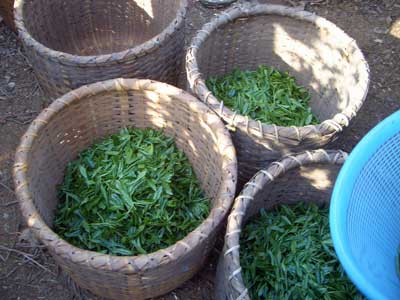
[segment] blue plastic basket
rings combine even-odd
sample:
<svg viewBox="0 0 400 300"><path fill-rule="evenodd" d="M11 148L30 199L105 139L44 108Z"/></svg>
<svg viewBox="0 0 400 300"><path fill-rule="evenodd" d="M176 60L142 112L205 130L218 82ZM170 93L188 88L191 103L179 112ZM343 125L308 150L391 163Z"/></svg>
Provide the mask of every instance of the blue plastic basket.
<svg viewBox="0 0 400 300"><path fill-rule="evenodd" d="M330 207L330 228L335 249L339 259L349 277L364 295L370 299L377 300L400 300L400 279L396 272L396 262L397 250L400 244L400 110L380 123L365 136L352 152L342 168L335 184Z"/></svg>

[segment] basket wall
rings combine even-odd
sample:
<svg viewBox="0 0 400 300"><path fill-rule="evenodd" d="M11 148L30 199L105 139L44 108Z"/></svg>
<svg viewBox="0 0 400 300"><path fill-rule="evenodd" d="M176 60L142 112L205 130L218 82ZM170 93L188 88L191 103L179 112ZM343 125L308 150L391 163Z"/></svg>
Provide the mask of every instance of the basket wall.
<svg viewBox="0 0 400 300"><path fill-rule="evenodd" d="M240 231L249 219L258 214L259 210L263 208L270 210L281 204L295 204L301 201L313 202L320 206L325 206L329 204L331 194L336 177L347 154L341 151L334 151L317 150L286 157L280 161L272 163L268 169L259 171L245 186L243 190L235 200L233 208L228 218L228 223L225 238L225 244L218 264L216 280L216 300L250 300L247 288L244 284L240 269Z"/></svg>
<svg viewBox="0 0 400 300"><path fill-rule="evenodd" d="M193 39L187 53L186 68L190 87L199 98L217 112L232 129L234 142L238 152L239 170L239 179L244 184L258 170L284 155L321 147L334 139L346 127L362 105L368 91L369 77L368 66L355 41L332 23L311 13L284 6L252 4L254 5L238 5L227 10L204 26ZM226 74L236 68L244 70L254 70L261 64L274 67L282 71L286 71L296 77L298 83L308 88L312 96L310 107L321 123L315 126L295 127L281 127L262 123L234 113L216 98L205 85L207 77Z"/></svg>
<svg viewBox="0 0 400 300"><path fill-rule="evenodd" d="M47 96L54 99L75 88L91 83L119 77L130 78L134 77L152 79L176 85L183 54L184 40L184 24L187 8L187 0L137 0L133 1L121 0L107 1L103 0L91 1L72 0L68 1L56 0L20 0L16 8L16 25L27 54L39 81Z"/></svg>
<svg viewBox="0 0 400 300"><path fill-rule="evenodd" d="M177 287L196 273L202 265L213 245L217 232L229 210L234 197L236 181L236 163L235 152L229 134L218 117L194 97L172 86L147 80L127 80L117 79L85 86L56 100L34 120L21 142L16 154L14 173L16 192L21 204L22 213L27 222L42 243L46 246L59 265L82 287L100 296L115 299L146 299L163 294ZM212 200L212 209L208 218L195 230L182 240L167 248L151 254L131 257L112 256L84 250L74 247L62 239L51 230L55 210L58 203L57 187L62 181L67 163L76 158L78 153L100 139L116 132L125 127L130 127L163 129L166 135L174 137L177 146L185 152L189 159L206 195Z"/></svg>

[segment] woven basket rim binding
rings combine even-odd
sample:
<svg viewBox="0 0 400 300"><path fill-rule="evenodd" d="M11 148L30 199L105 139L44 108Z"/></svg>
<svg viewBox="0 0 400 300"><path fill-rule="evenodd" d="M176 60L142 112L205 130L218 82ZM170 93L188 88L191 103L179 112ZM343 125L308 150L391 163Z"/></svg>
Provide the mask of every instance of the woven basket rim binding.
<svg viewBox="0 0 400 300"><path fill-rule="evenodd" d="M176 16L165 29L154 37L132 48L117 52L107 54L93 55L76 55L52 49L37 41L28 31L23 20L24 8L25 0L15 0L14 4L15 20L15 26L17 30L19 38L21 38L28 47L32 47L41 54L65 63L86 64L95 64L113 61L118 61L123 59L140 57L152 52L161 47L165 40L169 39L180 26L182 22L184 22L186 13L188 8L188 0L182 0Z"/></svg>
<svg viewBox="0 0 400 300"><path fill-rule="evenodd" d="M350 37L342 30L334 24L322 17L318 16L314 13L287 6L268 4L247 4L236 4L227 9L207 23L199 30L193 38L187 50L186 57L186 67L187 79L191 89L200 99L211 107L227 124L232 129L238 128L245 130L251 137L260 138L273 139L291 141L290 143L295 145L306 139L310 132L318 133L322 136L330 136L343 130L343 128L348 126L351 119L356 116L357 112L364 102L366 98L368 91L370 79L369 68L364 56L354 39ZM366 77L363 88L364 92L362 97L348 106L342 111L338 113L332 118L324 121L316 125L309 125L300 127L292 126L288 127L262 123L261 121L256 121L246 116L240 115L226 107L223 102L218 100L207 87L199 68L197 54L202 45L212 33L222 26L240 18L245 18L261 15L275 15L286 16L312 23L319 28L324 29L332 29L347 37L356 50L355 55L359 56L363 66Z"/></svg>
<svg viewBox="0 0 400 300"><path fill-rule="evenodd" d="M228 276L227 281L231 282L232 280L236 281L234 285L228 283L232 289L236 289L236 291L240 296L234 300L249 300L248 290L243 281L240 263L240 248L240 235L246 215L246 210L249 204L254 198L255 194L266 185L273 183L274 180L285 175L285 173L293 169L303 166L307 166L317 164L323 164L342 165L349 154L340 150L327 150L319 149L317 150L307 151L287 156L280 160L270 164L268 168L257 172L249 182L245 184L244 188L234 202L234 205L228 217L227 227L225 237L223 254L224 265L229 265L233 272L222 276ZM223 272L222 268L216 272ZM262 181L262 185L256 184ZM235 221L231 221L233 217Z"/></svg>
<svg viewBox="0 0 400 300"><path fill-rule="evenodd" d="M54 101L48 108L44 109L31 124L22 138L19 146L16 151L16 158L13 169L13 173L16 195L18 199L22 213L29 226L43 244L51 249L58 255L69 258L73 261L82 264L86 264L95 269L103 271L116 271L126 274L132 274L136 272L135 266L141 266L140 271L150 270L179 259L178 250L183 248L190 250L196 246L200 237L206 236L216 229L225 216L232 204L236 187L237 175L237 168L236 153L230 136L219 117L201 102L186 92L170 85L152 80L140 79L123 79L119 78L96 83L84 86L68 93ZM220 142L218 144L219 149L223 154L222 166L226 171L216 198L220 200L220 205L213 208L206 219L194 230L187 235L183 239L168 247L146 255L126 256L109 255L79 248L70 244L53 231L43 220L33 201L33 196L29 188L27 159L35 138L40 135L42 130L58 113L62 112L64 108L73 104L84 97L101 93L108 90L126 91L131 90L159 91L166 95L170 95L183 101L190 102L189 107L203 116L203 120L209 124L219 124L217 129L213 132Z"/></svg>

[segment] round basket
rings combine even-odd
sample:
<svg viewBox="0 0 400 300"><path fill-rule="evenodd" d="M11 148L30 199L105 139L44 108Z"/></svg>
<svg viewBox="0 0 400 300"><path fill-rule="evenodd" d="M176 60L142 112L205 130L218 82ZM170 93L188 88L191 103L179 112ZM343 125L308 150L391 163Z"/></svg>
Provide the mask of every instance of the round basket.
<svg viewBox="0 0 400 300"><path fill-rule="evenodd" d="M172 84L177 82L183 54L184 40L184 23L188 5L187 0L136 0L132 1L122 0L107 1L103 0L90 1L72 0L67 1L59 0L16 0L15 5L15 16L17 29L30 61L38 79L47 96L51 98L56 98L74 89L86 84L120 77L129 78L143 78L156 80Z"/></svg>
<svg viewBox="0 0 400 300"><path fill-rule="evenodd" d="M235 151L228 132L219 118L210 109L188 93L166 84L147 80L125 79L116 79L84 86L65 95L55 101L34 120L23 137L16 153L14 169L14 179L16 194L20 202L22 213L28 225L58 263L79 286L103 297L115 299L145 299L157 296L172 290L193 276L202 266L209 252L213 247L216 235L232 204L235 192L237 169ZM163 130L166 135L174 137L177 146L185 152L200 182L205 195L212 201L210 215L199 227L172 246L147 255L132 256L112 256L77 248L66 242L51 229L56 207L58 203L57 186L63 181L64 173L67 163L76 158L79 153L97 140L117 132L124 127L152 128Z"/></svg>
<svg viewBox="0 0 400 300"><path fill-rule="evenodd" d="M250 300L249 294L242 277L240 262L240 234L241 230L249 219L257 214L262 207L269 211L282 204L295 204L299 201L307 201L315 203L320 206L328 206L333 185L340 168L348 154L340 151L313 150L292 156L288 156L277 162L273 162L267 170L260 170L245 186L241 193L235 200L233 208L229 216L225 238L225 242L217 270L216 283L216 300Z"/></svg>
<svg viewBox="0 0 400 300"><path fill-rule="evenodd" d="M0 3L0 17L1 15L4 19L5 24L13 30L15 31L15 29L13 13L14 0L1 0Z"/></svg>
<svg viewBox="0 0 400 300"><path fill-rule="evenodd" d="M325 19L308 12L284 6L263 4L236 5L213 19L200 30L193 39L187 52L186 63L187 78L191 89L201 100L209 105L229 126L233 133L233 140L237 151L239 167L239 181L243 184L261 168L289 153L296 153L309 149L316 149L331 141L346 127L362 105L367 94L369 83L369 68L355 41L333 24ZM255 70L260 65L267 65L289 73L297 78L298 83L309 89L312 97L310 105L313 112L321 122L320 124L301 127L283 127L265 124L235 113L225 106L207 88L205 81L208 77L226 74L237 68L243 70Z"/></svg>
<svg viewBox="0 0 400 300"><path fill-rule="evenodd" d="M343 167L339 175L334 188L330 210L330 224L333 243L339 259L350 278L368 299L374 299L387 300L400 298L400 228L399 224L400 216L400 110L383 121L370 131L353 150Z"/></svg>

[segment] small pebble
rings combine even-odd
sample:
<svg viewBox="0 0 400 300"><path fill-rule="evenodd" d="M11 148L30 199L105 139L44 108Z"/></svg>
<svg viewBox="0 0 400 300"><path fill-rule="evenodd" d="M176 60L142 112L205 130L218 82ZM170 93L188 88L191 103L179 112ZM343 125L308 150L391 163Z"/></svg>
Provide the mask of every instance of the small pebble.
<svg viewBox="0 0 400 300"><path fill-rule="evenodd" d="M381 28L377 27L373 29L374 32L378 34L386 34L388 31L389 30L385 28Z"/></svg>
<svg viewBox="0 0 400 300"><path fill-rule="evenodd" d="M377 44L378 43L382 44L383 42L383 40L381 39L376 39L374 40Z"/></svg>
<svg viewBox="0 0 400 300"><path fill-rule="evenodd" d="M14 89L16 85L15 82L9 82L7 86L9 90L13 90Z"/></svg>

